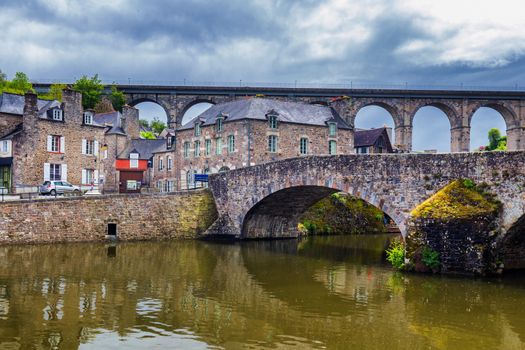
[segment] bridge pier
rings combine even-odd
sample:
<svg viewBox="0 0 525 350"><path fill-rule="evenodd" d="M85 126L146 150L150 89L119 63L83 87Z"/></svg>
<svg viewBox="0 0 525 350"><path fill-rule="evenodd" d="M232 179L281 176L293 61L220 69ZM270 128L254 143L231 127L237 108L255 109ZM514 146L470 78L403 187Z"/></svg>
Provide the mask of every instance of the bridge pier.
<svg viewBox="0 0 525 350"><path fill-rule="evenodd" d="M405 152L410 152L412 149L412 133L413 127L410 125L403 125L401 126L396 126L395 131L395 146L399 149Z"/></svg>
<svg viewBox="0 0 525 350"><path fill-rule="evenodd" d="M512 128L506 130L507 136L507 151L524 150L525 148L525 127L521 127L520 126Z"/></svg>
<svg viewBox="0 0 525 350"><path fill-rule="evenodd" d="M470 127L461 126L457 127L451 128L451 153L464 152L469 152L470 148Z"/></svg>

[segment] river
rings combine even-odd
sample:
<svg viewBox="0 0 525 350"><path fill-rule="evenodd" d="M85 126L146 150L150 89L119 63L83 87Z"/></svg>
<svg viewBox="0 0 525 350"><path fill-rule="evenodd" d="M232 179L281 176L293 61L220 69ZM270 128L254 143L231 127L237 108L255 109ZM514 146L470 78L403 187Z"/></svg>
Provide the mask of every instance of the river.
<svg viewBox="0 0 525 350"><path fill-rule="evenodd" d="M301 240L261 241L234 243L190 241L107 244L76 244L0 247L0 349L350 349L525 349L525 274L517 273L496 278L447 277L395 273L384 261L383 253L388 237L382 235L314 237Z"/></svg>

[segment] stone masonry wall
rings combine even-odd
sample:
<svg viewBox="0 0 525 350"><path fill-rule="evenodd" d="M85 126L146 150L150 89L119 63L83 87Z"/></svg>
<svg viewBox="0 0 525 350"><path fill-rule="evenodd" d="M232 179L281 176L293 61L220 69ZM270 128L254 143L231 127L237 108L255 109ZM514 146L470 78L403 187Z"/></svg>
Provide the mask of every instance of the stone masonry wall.
<svg viewBox="0 0 525 350"><path fill-rule="evenodd" d="M105 241L109 222L117 224L118 239L123 241L183 238L196 238L207 229L216 218L217 214L213 198L210 192L203 190L198 191L182 192L166 195L148 195L142 194L71 198L12 202L0 203L0 244L41 243L95 241Z"/></svg>

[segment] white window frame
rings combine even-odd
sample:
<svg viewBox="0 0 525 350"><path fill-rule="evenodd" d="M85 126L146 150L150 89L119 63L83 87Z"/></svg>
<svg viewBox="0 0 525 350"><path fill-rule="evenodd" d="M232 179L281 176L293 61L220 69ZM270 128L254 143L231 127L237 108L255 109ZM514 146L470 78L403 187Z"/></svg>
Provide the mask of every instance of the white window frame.
<svg viewBox="0 0 525 350"><path fill-rule="evenodd" d="M63 147L62 148L62 143L63 137L59 135L49 135L48 138L48 151L54 153L62 153L61 151Z"/></svg>
<svg viewBox="0 0 525 350"><path fill-rule="evenodd" d="M159 156L159 161L158 170L161 171L164 169L164 158Z"/></svg>
<svg viewBox="0 0 525 350"><path fill-rule="evenodd" d="M268 117L268 124L270 129L278 129L278 120L277 116L271 115L269 116Z"/></svg>
<svg viewBox="0 0 525 350"><path fill-rule="evenodd" d="M138 168L139 166L139 158L138 160L139 154L137 153L130 153L129 158L130 164L130 168Z"/></svg>
<svg viewBox="0 0 525 350"><path fill-rule="evenodd" d="M206 139L205 142L205 156L210 156L211 154L212 147L211 143L211 139Z"/></svg>
<svg viewBox="0 0 525 350"><path fill-rule="evenodd" d="M194 136L198 137L199 136L201 135L201 127L200 123L196 123L194 126Z"/></svg>
<svg viewBox="0 0 525 350"><path fill-rule="evenodd" d="M190 142L186 141L185 143L184 141L183 148L183 157L185 158L189 158L190 144Z"/></svg>
<svg viewBox="0 0 525 350"><path fill-rule="evenodd" d="M83 115L84 119L84 124L87 125L92 125L93 123L93 113L88 111L86 113L85 111Z"/></svg>
<svg viewBox="0 0 525 350"><path fill-rule="evenodd" d="M52 181L61 181L63 180L62 175L62 165L60 164L49 164L49 180Z"/></svg>
<svg viewBox="0 0 525 350"><path fill-rule="evenodd" d="M167 159L167 170L172 170L173 168L173 160L171 156L168 156Z"/></svg>
<svg viewBox="0 0 525 350"><path fill-rule="evenodd" d="M218 117L216 120L216 132L222 132L223 130L223 124L224 118L222 117Z"/></svg>
<svg viewBox="0 0 525 350"><path fill-rule="evenodd" d="M56 121L62 121L63 119L63 110L58 108L54 109L53 108L52 115L52 119Z"/></svg>

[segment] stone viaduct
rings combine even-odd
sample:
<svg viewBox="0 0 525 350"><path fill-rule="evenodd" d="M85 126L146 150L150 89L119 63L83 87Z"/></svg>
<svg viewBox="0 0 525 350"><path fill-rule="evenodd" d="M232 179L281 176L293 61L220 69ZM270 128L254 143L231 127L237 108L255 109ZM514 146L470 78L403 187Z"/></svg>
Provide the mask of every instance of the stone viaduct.
<svg viewBox="0 0 525 350"><path fill-rule="evenodd" d="M404 154L317 156L289 159L211 175L209 184L216 202L219 218L208 232L212 234L216 233L229 234L239 238L281 238L298 236L297 225L299 216L314 203L332 193L345 192L372 204L382 210L395 221L401 232L405 237L411 210L454 179L469 178L479 183L485 182L503 204L500 227L507 230L525 219L525 152L485 152L487 153L427 154Z"/></svg>
<svg viewBox="0 0 525 350"><path fill-rule="evenodd" d="M169 125L175 127L181 124L184 113L196 103L207 102L214 104L251 96L262 95L268 98L302 101L308 103L317 103L331 106L352 126L359 110L370 105L382 107L390 113L394 121L396 141L399 147L408 151L411 150L413 121L418 110L426 106L433 106L444 112L448 118L451 128L451 152L469 152L470 138L470 126L473 115L480 107L489 107L499 112L505 120L508 138L508 150L525 150L525 92L477 91L400 90L341 89L288 88L220 87L156 86L122 85L118 88L124 92L130 105L136 105L141 102L148 101L157 103L165 109L169 119Z"/></svg>
<svg viewBox="0 0 525 350"><path fill-rule="evenodd" d="M470 143L470 126L473 115L480 107L489 107L499 112L505 120L508 139L508 150L525 150L525 92L511 91L465 91L431 90L366 89L287 88L259 87L177 86L132 85L118 85L119 90L124 92L129 105L134 106L142 102L153 102L162 106L168 117L168 124L172 127L180 126L186 110L199 103L206 102L214 104L257 95L277 99L299 101L319 104L330 105L352 126L359 110L368 106L379 106L387 110L394 120L396 141L398 147L407 151L411 151L413 121L418 110L427 106L433 106L443 111L448 118L451 129L451 152L468 152ZM34 86L37 91L46 90L50 85L36 83Z"/></svg>

